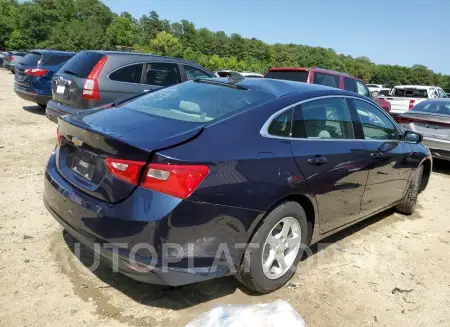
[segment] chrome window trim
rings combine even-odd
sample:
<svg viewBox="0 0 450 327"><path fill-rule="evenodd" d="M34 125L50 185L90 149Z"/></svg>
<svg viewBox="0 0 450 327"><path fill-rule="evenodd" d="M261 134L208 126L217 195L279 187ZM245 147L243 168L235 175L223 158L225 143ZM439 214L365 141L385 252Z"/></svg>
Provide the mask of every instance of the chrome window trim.
<svg viewBox="0 0 450 327"><path fill-rule="evenodd" d="M395 128L397 128L397 132L401 134L401 130L395 121L391 116L384 113L384 110L371 100L369 100L359 97L347 95L329 95L327 96L323 96L306 99L290 105L278 111L271 115L268 119L263 125L260 130L260 135L266 138L274 139L291 140L297 140L320 141L365 141L369 142L390 141L401 141L399 140L393 140L389 139L383 140L357 139L330 139L312 138L308 138L286 137L273 135L269 134L268 129L273 120L281 114L288 110L293 109L297 106L305 103L317 100L332 98L347 98L354 99L366 102L371 105L375 107L379 110L393 123ZM352 110L351 107L347 109Z"/></svg>
<svg viewBox="0 0 450 327"><path fill-rule="evenodd" d="M214 74L209 73L202 69L198 68L198 67L187 64L182 64L186 74L187 75L185 66L196 69L206 74L204 75L209 78L213 78L215 77ZM210 75L212 76L207 76Z"/></svg>

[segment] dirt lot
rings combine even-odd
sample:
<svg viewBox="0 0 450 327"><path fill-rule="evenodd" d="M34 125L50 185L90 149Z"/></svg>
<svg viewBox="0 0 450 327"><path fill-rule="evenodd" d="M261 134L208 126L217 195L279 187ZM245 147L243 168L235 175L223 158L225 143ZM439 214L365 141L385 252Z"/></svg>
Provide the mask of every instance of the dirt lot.
<svg viewBox="0 0 450 327"><path fill-rule="evenodd" d="M92 257L83 251L80 261L73 253L73 241L46 211L42 201L43 174L48 157L55 143L56 126L45 118L42 109L18 98L13 91L13 75L0 69L0 326L182 326L202 312L218 304L243 304L267 302L281 298L290 302L310 326L448 326L450 319L450 227L449 220L450 166L442 162L432 175L428 189L421 195L416 213L409 218L389 211L337 234L312 250L313 255L302 262L290 286L268 295L258 296L249 294L232 278L173 289L166 289L137 282L113 272L103 265L93 273L88 270Z"/></svg>

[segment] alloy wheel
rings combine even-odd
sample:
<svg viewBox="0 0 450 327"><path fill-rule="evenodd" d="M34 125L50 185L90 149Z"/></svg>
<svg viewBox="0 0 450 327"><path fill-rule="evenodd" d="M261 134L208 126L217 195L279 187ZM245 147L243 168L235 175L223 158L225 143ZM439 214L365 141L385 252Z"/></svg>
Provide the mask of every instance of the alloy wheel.
<svg viewBox="0 0 450 327"><path fill-rule="evenodd" d="M301 228L298 220L293 217L287 217L280 220L272 229L269 233L264 244L262 254L262 268L265 276L270 279L277 279L283 276L291 267L296 258L300 248L301 242Z"/></svg>

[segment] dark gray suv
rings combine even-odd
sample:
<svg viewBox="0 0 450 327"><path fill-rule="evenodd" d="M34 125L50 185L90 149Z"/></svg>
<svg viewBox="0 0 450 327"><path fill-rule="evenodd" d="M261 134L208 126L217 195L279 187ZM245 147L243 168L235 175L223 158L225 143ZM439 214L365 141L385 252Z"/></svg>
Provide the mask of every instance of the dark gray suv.
<svg viewBox="0 0 450 327"><path fill-rule="evenodd" d="M57 116L77 113L83 110L121 101L139 94L179 83L199 77L214 77L207 69L197 64L181 59L151 55L125 52L103 51L82 51L76 55L63 66L54 76L52 83L53 100L47 103L46 114L49 119L57 123Z"/></svg>

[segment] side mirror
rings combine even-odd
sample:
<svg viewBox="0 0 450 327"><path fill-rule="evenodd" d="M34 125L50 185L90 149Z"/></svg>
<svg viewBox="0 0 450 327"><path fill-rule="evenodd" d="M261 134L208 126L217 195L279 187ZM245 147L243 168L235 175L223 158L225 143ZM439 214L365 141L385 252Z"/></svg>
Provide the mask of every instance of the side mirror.
<svg viewBox="0 0 450 327"><path fill-rule="evenodd" d="M409 131L405 131L404 134L404 141L409 142L407 143L417 144L422 142L423 138L424 137L420 134L415 132Z"/></svg>
<svg viewBox="0 0 450 327"><path fill-rule="evenodd" d="M377 91L373 91L372 93L371 91L371 96L374 97L378 97L380 93Z"/></svg>

